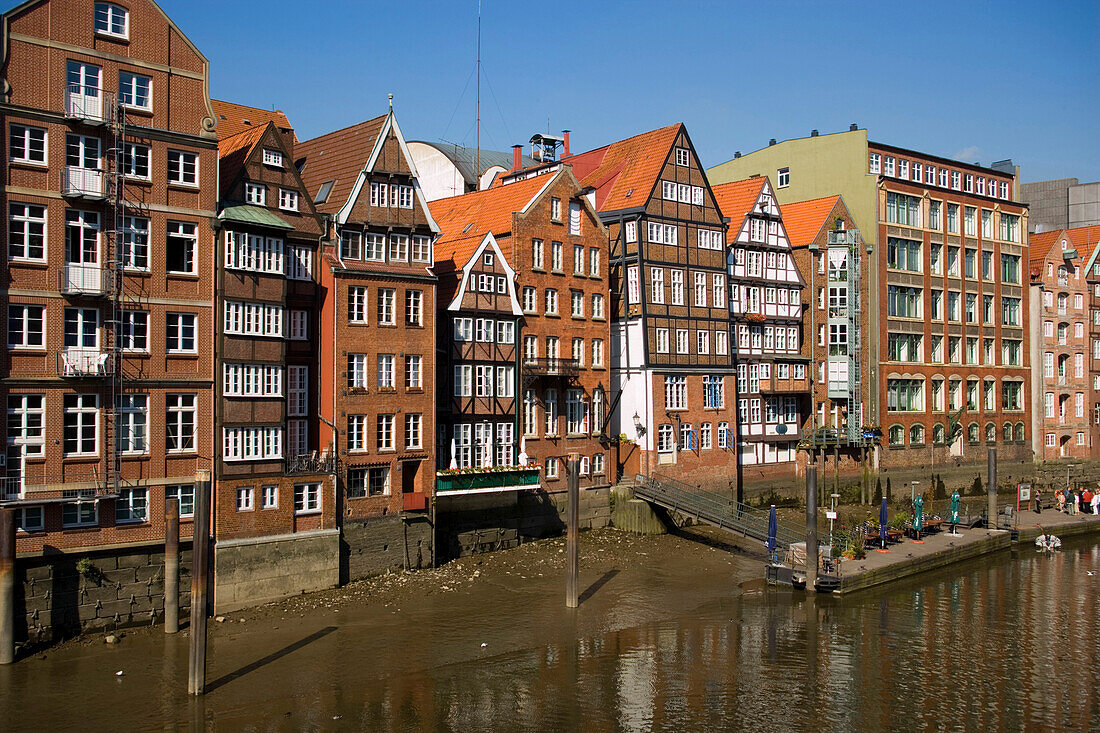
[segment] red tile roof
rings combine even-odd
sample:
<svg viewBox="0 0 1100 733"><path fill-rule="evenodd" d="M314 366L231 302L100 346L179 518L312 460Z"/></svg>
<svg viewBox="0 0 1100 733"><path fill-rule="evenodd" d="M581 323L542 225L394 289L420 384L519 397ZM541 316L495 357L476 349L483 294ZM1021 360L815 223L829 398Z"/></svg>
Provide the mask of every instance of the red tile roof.
<svg viewBox="0 0 1100 733"><path fill-rule="evenodd" d="M741 224L745 216L752 208L759 198L766 178L761 175L746 179L715 185L712 189L715 199L722 214L730 219L730 225L727 234L727 241L734 241L741 230Z"/></svg>
<svg viewBox="0 0 1100 733"><path fill-rule="evenodd" d="M583 186L595 188L596 193L596 210L611 211L644 205L654 187L671 149L683 127L681 122L669 126L634 136L599 148L562 159L563 163L570 165Z"/></svg>
<svg viewBox="0 0 1100 733"><path fill-rule="evenodd" d="M1041 269L1043 263L1050 254L1052 249L1064 236L1068 241L1069 246L1077 250L1078 255L1087 262L1100 242L1100 225L1062 229L1032 234L1029 235L1029 263L1033 271L1037 268Z"/></svg>
<svg viewBox="0 0 1100 733"><path fill-rule="evenodd" d="M487 232L492 232L497 237L509 233L512 228L512 213L522 211L538 192L559 173L554 172L537 176L504 185L497 185L485 190L429 202L430 212L442 231L435 245L435 260L437 268L441 271L461 268L480 244ZM507 249L504 254L512 255L511 249Z"/></svg>
<svg viewBox="0 0 1100 733"><path fill-rule="evenodd" d="M256 145L261 139L271 123L266 123L262 126L247 128L236 134L229 137L219 138L218 144L219 166L219 179L220 189L223 193L228 190L231 184L247 161Z"/></svg>
<svg viewBox="0 0 1100 733"><path fill-rule="evenodd" d="M219 140L234 136L248 129L266 126L266 122L272 122L278 127L293 131L293 128L285 114L279 110L266 110L225 101L212 99L211 102L217 123L216 132Z"/></svg>
<svg viewBox="0 0 1100 733"><path fill-rule="evenodd" d="M295 153L298 160L305 160L301 170L301 176L309 195L315 199L322 184L328 181L335 181L325 203L316 204L318 211L324 213L335 213L346 203L359 174L366 165L388 115L381 116L296 144Z"/></svg>
<svg viewBox="0 0 1100 733"><path fill-rule="evenodd" d="M814 241L824 227L831 226L830 216L840 199L840 195L834 195L780 205L783 223L792 247L802 247L807 246Z"/></svg>
<svg viewBox="0 0 1100 733"><path fill-rule="evenodd" d="M1052 231L1032 234L1029 235L1029 262L1033 269L1036 267L1041 267L1054 244L1062 235L1065 229L1060 229Z"/></svg>

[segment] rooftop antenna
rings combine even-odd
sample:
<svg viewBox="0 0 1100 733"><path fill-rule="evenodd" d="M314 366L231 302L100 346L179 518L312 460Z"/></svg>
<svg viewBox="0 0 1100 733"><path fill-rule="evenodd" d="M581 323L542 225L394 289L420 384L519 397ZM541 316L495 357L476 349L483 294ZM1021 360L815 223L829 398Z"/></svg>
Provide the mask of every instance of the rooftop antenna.
<svg viewBox="0 0 1100 733"><path fill-rule="evenodd" d="M481 65L481 47L480 43L481 35L481 0L478 0L477 46L477 69L476 73L477 77L476 96L476 141L475 166L479 179L481 174L480 167L480 87Z"/></svg>

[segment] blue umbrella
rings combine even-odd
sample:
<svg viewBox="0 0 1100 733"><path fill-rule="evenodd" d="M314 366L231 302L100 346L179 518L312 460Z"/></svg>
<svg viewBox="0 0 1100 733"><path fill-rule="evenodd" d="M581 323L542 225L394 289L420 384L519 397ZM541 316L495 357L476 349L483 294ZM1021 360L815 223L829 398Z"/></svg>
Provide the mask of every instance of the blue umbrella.
<svg viewBox="0 0 1100 733"><path fill-rule="evenodd" d="M881 502L879 522L879 534L882 548L885 549L887 541L887 501L885 495Z"/></svg>
<svg viewBox="0 0 1100 733"><path fill-rule="evenodd" d="M777 547L777 517L775 504L770 509L768 524L768 534L766 543L766 547L769 553L774 553Z"/></svg>

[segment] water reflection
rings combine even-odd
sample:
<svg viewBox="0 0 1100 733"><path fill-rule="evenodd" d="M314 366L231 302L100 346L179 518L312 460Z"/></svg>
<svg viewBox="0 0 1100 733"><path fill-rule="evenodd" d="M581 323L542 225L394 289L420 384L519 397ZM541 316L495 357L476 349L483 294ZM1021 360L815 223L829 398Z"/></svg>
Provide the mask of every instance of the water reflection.
<svg viewBox="0 0 1100 733"><path fill-rule="evenodd" d="M312 627L295 624L257 636L239 659L226 661L210 680L221 680L205 700L195 703L182 696L186 673L186 638L169 637L132 665L122 683L112 678L115 651L95 650L0 669L0 707L16 714L5 719L4 729L52 730L78 719L84 729L291 730L776 730L1100 729L1094 678L1100 668L1100 637L1094 629L1100 582L1100 545L1069 543L1053 557L1022 551L1018 559L1003 554L882 591L837 600L766 588L758 582L669 620L601 630L591 619L611 619L661 602L650 589L608 583L575 613L562 610L557 583L552 596L508 587L496 598L424 600L406 616L346 612ZM756 574L759 564L747 562L740 572Z"/></svg>

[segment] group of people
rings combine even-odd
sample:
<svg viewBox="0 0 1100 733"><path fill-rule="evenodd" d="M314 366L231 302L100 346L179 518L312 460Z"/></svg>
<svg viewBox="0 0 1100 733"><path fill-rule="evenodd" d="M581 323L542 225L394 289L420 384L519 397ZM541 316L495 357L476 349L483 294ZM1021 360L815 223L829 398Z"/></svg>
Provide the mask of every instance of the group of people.
<svg viewBox="0 0 1100 733"><path fill-rule="evenodd" d="M1100 491L1095 493L1088 487L1082 490L1070 489L1059 489L1055 491L1055 497L1057 504L1057 509L1072 515L1083 513L1100 514Z"/></svg>

